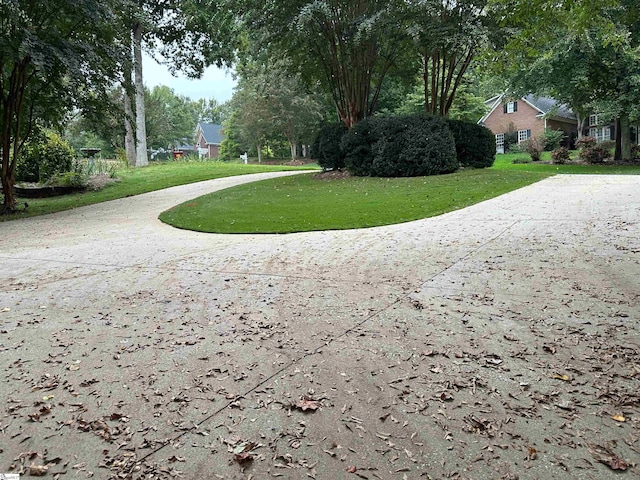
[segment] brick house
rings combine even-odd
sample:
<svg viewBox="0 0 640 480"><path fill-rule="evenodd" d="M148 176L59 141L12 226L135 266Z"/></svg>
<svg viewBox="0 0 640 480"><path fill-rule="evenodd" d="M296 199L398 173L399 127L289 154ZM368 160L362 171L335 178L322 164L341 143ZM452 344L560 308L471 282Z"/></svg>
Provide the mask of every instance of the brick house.
<svg viewBox="0 0 640 480"><path fill-rule="evenodd" d="M489 112L477 123L484 125L492 131L496 137L496 145L497 153L504 153L504 135L511 132L517 132L518 144L528 139L537 137L543 133L545 129L562 130L568 139L576 138L578 125L575 114L565 105L560 104L552 98L529 95L516 99L510 99L501 94L484 102Z"/></svg>
<svg viewBox="0 0 640 480"><path fill-rule="evenodd" d="M198 123L196 131L196 141L195 148L198 152L200 157L202 157L211 159L219 157L219 149L224 136L222 132L222 126L217 124L203 123Z"/></svg>

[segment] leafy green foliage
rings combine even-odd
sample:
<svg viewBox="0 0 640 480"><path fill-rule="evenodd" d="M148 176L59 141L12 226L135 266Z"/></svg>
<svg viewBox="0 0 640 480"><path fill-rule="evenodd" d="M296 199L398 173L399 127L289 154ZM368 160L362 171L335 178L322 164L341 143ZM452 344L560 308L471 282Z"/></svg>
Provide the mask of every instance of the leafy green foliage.
<svg viewBox="0 0 640 480"><path fill-rule="evenodd" d="M496 154L496 149L495 138L493 134L488 128L471 122L449 119L447 122L455 140L456 153L459 164L466 167L481 168L492 167Z"/></svg>
<svg viewBox="0 0 640 480"><path fill-rule="evenodd" d="M117 14L124 9L123 0L62 0L54 2L39 0L0 2L0 117L4 120L0 138L0 150L2 154L2 172L1 179L4 192L4 213L15 210L13 187L17 159L26 138L31 134L36 120L45 125L60 124L66 113L75 107L87 109L103 107L108 100L107 92L117 74L119 66L126 52L118 37L117 27L118 23Z"/></svg>
<svg viewBox="0 0 640 480"><path fill-rule="evenodd" d="M84 174L80 172L70 171L72 172L57 173L50 177L46 184L51 186L74 187L79 188L86 187L88 182L88 177Z"/></svg>
<svg viewBox="0 0 640 480"><path fill-rule="evenodd" d="M75 153L72 147L56 133L51 131L46 131L38 135L32 136L28 144L22 151L19 158L16 174L16 180L21 181L36 182L45 183L55 175L72 171Z"/></svg>
<svg viewBox="0 0 640 480"><path fill-rule="evenodd" d="M340 145L346 167L352 175L359 176L372 176L374 155L372 149L372 147L378 139L380 124L384 124L384 119L377 117L369 117L356 124L343 135Z"/></svg>
<svg viewBox="0 0 640 480"><path fill-rule="evenodd" d="M326 170L345 168L345 161L344 156L340 147L342 137L347 130L343 123L334 123L322 127L318 132L312 147L312 155L321 167Z"/></svg>
<svg viewBox="0 0 640 480"><path fill-rule="evenodd" d="M561 143L566 137L563 131L559 130L553 130L547 128L540 136L543 146L544 151L551 151L555 150L560 147Z"/></svg>

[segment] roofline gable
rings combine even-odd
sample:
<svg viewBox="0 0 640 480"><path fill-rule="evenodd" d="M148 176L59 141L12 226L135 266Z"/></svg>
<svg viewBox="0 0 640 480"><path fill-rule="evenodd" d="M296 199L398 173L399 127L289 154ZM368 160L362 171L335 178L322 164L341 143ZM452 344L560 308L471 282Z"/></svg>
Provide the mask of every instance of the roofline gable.
<svg viewBox="0 0 640 480"><path fill-rule="evenodd" d="M504 98L504 94L500 94L502 95L495 96L486 101L488 102L494 99L495 99L495 102L489 112L482 117L477 123L478 124L483 124L486 120L495 110L501 103L502 99Z"/></svg>

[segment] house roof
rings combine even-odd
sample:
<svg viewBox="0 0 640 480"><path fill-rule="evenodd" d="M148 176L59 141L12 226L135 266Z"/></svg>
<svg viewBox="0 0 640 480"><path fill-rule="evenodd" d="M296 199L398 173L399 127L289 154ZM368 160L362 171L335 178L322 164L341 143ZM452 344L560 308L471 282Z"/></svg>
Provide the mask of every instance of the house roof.
<svg viewBox="0 0 640 480"><path fill-rule="evenodd" d="M217 124L205 123L199 123L198 126L201 132L206 144L220 145L224 137L222 133L222 126Z"/></svg>
<svg viewBox="0 0 640 480"><path fill-rule="evenodd" d="M195 150L193 145L179 145L174 148L175 151L193 151Z"/></svg>
<svg viewBox="0 0 640 480"><path fill-rule="evenodd" d="M565 104L561 104L553 98L538 96L530 94L520 98L539 112L537 116L541 117L546 115L553 118L576 120L576 114ZM497 107L503 103L505 95L498 95L489 99L484 102L488 109L488 113L480 119L479 124L482 124Z"/></svg>
<svg viewBox="0 0 640 480"><path fill-rule="evenodd" d="M547 97L540 97L530 94L522 98L536 108L543 114L547 114L552 113L554 117L557 117L571 119L576 119L575 113L565 104L561 104L554 99Z"/></svg>

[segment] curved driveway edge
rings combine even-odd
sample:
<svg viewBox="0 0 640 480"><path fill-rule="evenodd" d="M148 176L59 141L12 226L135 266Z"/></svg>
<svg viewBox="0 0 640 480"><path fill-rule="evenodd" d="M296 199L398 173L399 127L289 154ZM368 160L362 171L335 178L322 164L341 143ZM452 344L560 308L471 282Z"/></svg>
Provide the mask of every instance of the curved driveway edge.
<svg viewBox="0 0 640 480"><path fill-rule="evenodd" d="M615 478L614 466L637 478L640 447L640 176L557 176L468 208L425 220L372 229L275 235L215 235L177 230L158 222L157 215L171 206L211 191L279 173L213 180L50 215L0 224L0 366L3 370L0 472L25 470L30 464L47 465L49 475L136 478L230 478L472 478Z"/></svg>

